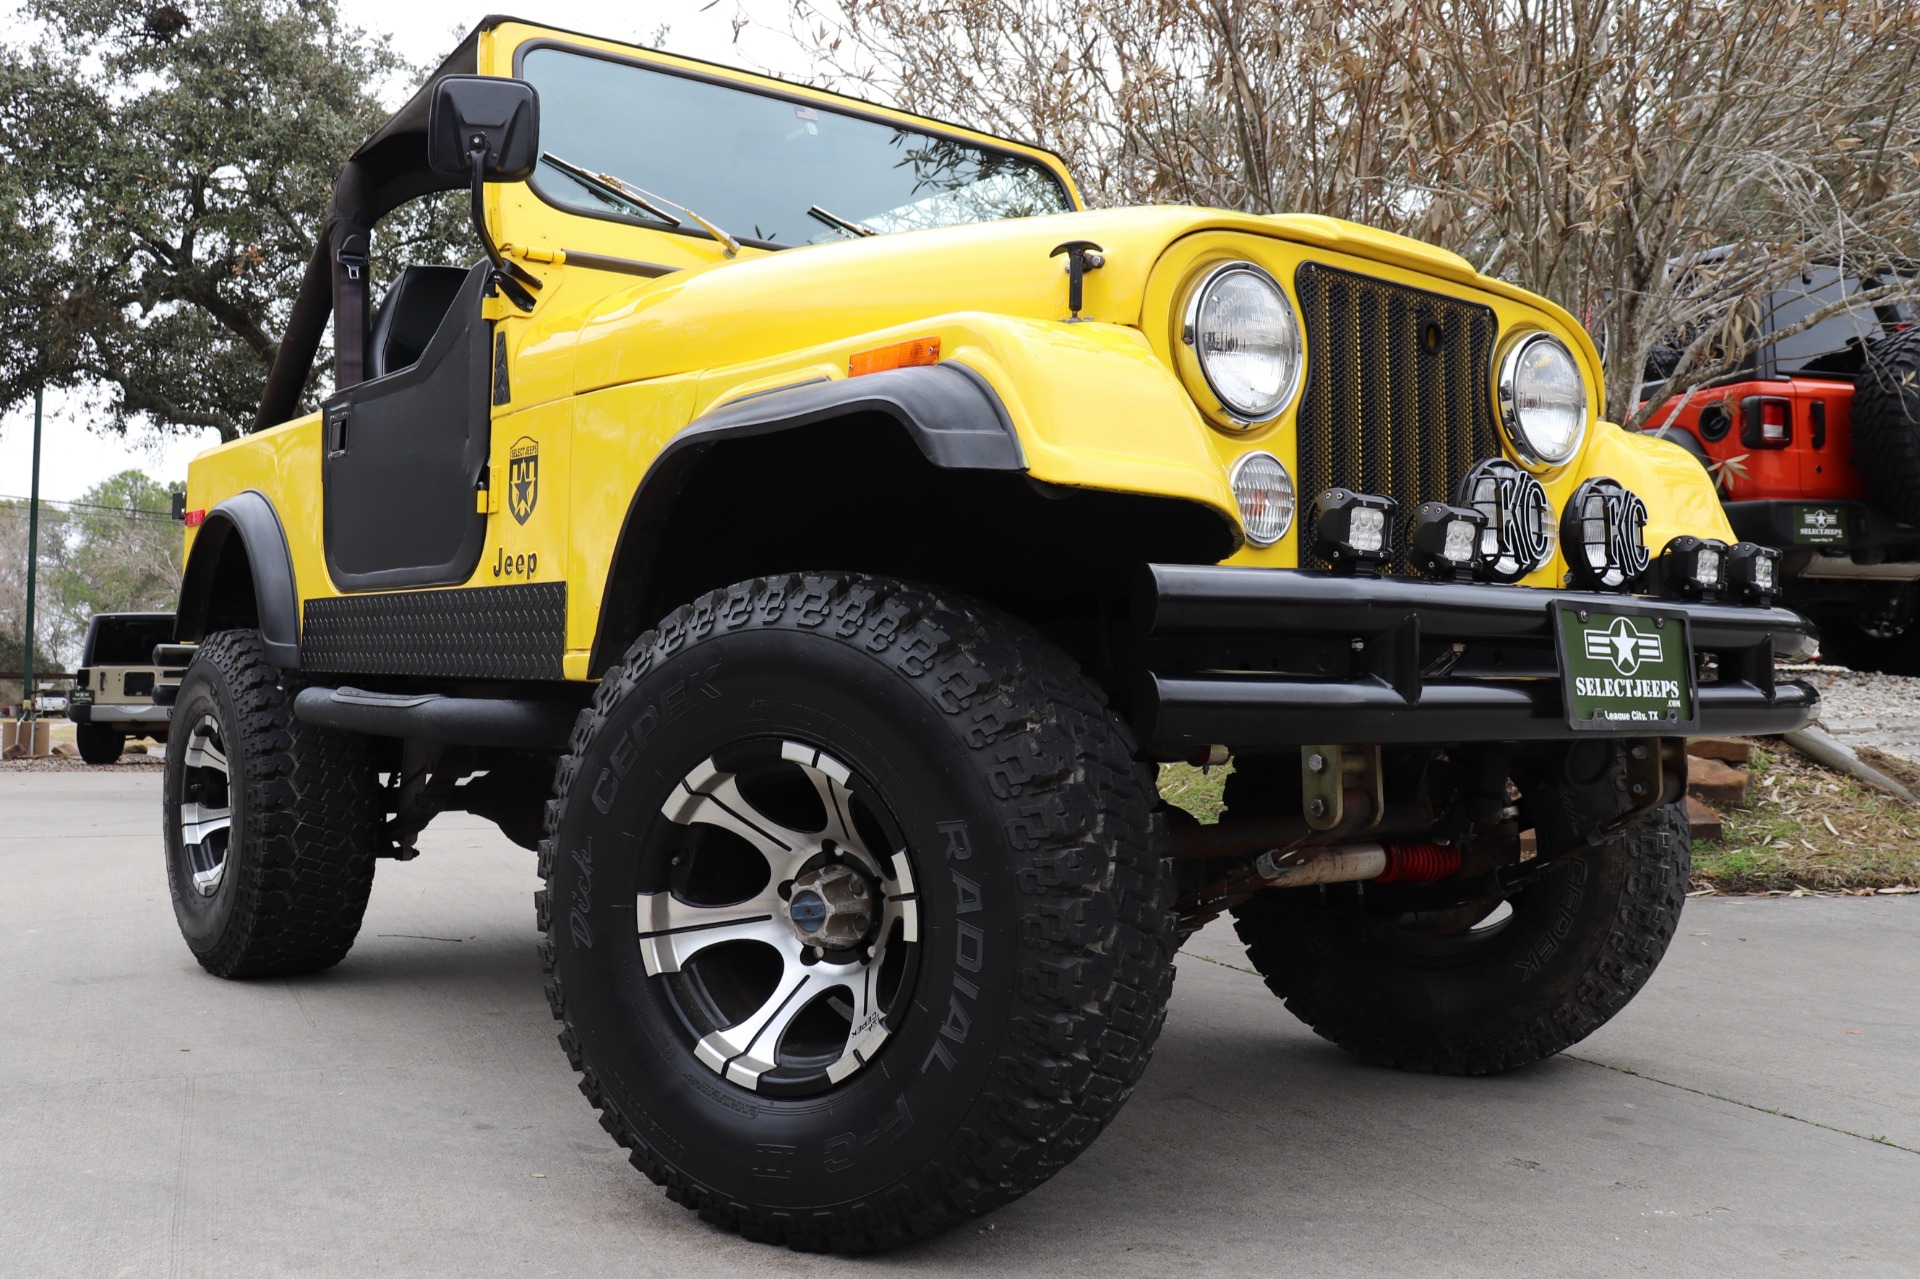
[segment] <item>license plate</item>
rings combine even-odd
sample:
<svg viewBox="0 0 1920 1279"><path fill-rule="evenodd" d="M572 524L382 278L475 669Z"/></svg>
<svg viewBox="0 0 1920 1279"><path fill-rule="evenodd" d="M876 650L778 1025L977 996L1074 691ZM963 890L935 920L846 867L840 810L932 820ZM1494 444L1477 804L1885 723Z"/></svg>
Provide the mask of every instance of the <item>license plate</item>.
<svg viewBox="0 0 1920 1279"><path fill-rule="evenodd" d="M1564 699L1571 729L1670 735L1698 728L1697 699L1687 623L1684 615L1629 604L1583 607L1556 600L1552 605Z"/></svg>
<svg viewBox="0 0 1920 1279"><path fill-rule="evenodd" d="M1847 525L1844 508L1836 506L1796 505L1793 509L1793 522L1794 538L1797 543L1811 545L1839 545L1847 542Z"/></svg>

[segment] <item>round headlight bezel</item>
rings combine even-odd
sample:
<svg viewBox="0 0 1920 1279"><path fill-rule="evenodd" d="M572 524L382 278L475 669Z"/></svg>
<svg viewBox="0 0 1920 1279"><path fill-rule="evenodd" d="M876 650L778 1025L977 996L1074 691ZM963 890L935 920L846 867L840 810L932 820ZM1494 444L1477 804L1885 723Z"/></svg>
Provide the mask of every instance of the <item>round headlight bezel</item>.
<svg viewBox="0 0 1920 1279"><path fill-rule="evenodd" d="M1304 375L1305 355L1300 315L1286 291L1272 274L1249 260L1233 260L1209 264L1188 286L1173 344L1176 363L1188 387L1212 425L1233 433L1247 432L1271 424L1287 411L1299 394ZM1285 351L1290 364L1280 393L1268 404L1235 403L1222 391L1199 342L1201 312L1209 298L1224 281L1236 275L1246 275L1269 289L1287 320L1290 340Z"/></svg>
<svg viewBox="0 0 1920 1279"><path fill-rule="evenodd" d="M1289 470L1277 456L1263 450L1252 450L1236 459L1229 470L1229 487L1234 499L1243 534L1251 545L1264 548L1279 544L1291 530L1298 511L1298 493ZM1256 528L1254 520L1249 517L1241 492L1241 482L1248 468L1257 463L1271 463L1277 470L1286 492L1285 512L1276 531L1269 533Z"/></svg>
<svg viewBox="0 0 1920 1279"><path fill-rule="evenodd" d="M1585 443L1592 421L1591 403L1583 369L1570 347L1558 337L1542 329L1526 329L1511 336L1498 353L1495 379L1497 410L1503 433L1518 458L1531 469L1549 469L1565 465L1576 457ZM1525 427L1517 386L1522 363L1527 354L1542 345L1559 352L1568 362L1580 391L1580 424L1564 448L1557 453L1541 448Z"/></svg>

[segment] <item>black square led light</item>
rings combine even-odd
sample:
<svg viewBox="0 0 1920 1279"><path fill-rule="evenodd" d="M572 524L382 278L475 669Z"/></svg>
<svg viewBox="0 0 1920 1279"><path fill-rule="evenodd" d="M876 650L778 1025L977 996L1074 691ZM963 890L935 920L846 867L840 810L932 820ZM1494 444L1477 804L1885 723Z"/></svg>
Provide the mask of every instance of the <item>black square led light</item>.
<svg viewBox="0 0 1920 1279"><path fill-rule="evenodd" d="M1379 567L1393 558L1397 548L1396 500L1388 497L1358 493L1341 488L1329 488L1314 500L1311 540L1314 554L1332 564L1337 571L1377 574Z"/></svg>
<svg viewBox="0 0 1920 1279"><path fill-rule="evenodd" d="M1735 544L1725 555L1725 580L1727 592L1740 601L1764 606L1772 603L1780 588L1780 553L1777 549L1743 541Z"/></svg>
<svg viewBox="0 0 1920 1279"><path fill-rule="evenodd" d="M1728 545L1718 540L1682 535L1669 541L1659 557L1658 576L1663 592L1672 597L1684 599L1713 599L1724 591L1727 584Z"/></svg>
<svg viewBox="0 0 1920 1279"><path fill-rule="evenodd" d="M1453 506L1440 502L1426 502L1416 508L1413 515L1409 540L1409 555L1415 566L1424 574L1435 579L1464 581L1471 580L1479 560L1480 539L1487 524L1486 517L1477 510Z"/></svg>

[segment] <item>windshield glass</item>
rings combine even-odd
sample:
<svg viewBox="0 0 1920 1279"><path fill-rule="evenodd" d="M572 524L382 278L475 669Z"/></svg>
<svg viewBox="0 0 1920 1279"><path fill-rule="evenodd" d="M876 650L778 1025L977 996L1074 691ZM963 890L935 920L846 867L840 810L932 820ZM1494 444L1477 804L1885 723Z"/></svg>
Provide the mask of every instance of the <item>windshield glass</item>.
<svg viewBox="0 0 1920 1279"><path fill-rule="evenodd" d="M750 90L556 48L537 48L524 55L521 73L540 93L542 149L593 172L610 174L693 210L743 240L788 246L846 240L868 230L881 233L1064 212L1073 205L1052 171L1025 157ZM657 227L661 224L542 161L532 181L541 196L562 207Z"/></svg>

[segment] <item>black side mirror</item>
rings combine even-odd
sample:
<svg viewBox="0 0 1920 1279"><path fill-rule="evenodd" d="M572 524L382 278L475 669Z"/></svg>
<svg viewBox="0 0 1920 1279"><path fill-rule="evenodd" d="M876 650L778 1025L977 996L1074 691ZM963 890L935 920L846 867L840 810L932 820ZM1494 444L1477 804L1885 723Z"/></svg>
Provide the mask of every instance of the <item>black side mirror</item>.
<svg viewBox="0 0 1920 1279"><path fill-rule="evenodd" d="M531 175L539 158L537 92L525 81L494 77L458 75L444 77L436 85L430 108L428 135L428 166L437 174L453 177L471 177L475 155L479 155L484 181L521 181Z"/></svg>
<svg viewBox="0 0 1920 1279"><path fill-rule="evenodd" d="M530 311L536 303L530 291L542 287L538 279L502 257L486 225L484 187L487 182L520 181L531 177L539 158L537 93L531 84L521 80L481 76L453 75L437 81L430 107L428 130L428 163L434 174L471 180L471 220L493 267L486 292L501 292L522 310Z"/></svg>

